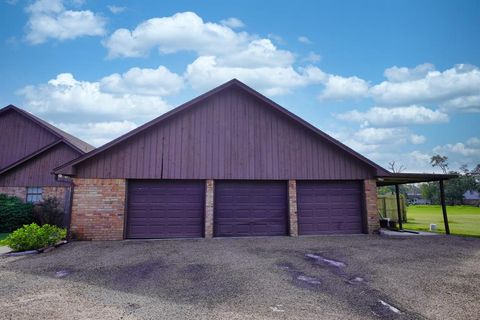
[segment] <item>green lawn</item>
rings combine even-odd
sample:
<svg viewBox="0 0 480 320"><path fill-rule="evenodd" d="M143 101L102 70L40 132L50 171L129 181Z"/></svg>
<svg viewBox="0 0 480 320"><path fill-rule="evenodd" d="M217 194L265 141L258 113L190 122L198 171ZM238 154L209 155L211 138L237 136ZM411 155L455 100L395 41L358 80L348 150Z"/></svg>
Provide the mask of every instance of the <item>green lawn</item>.
<svg viewBox="0 0 480 320"><path fill-rule="evenodd" d="M480 237L480 208L471 206L447 206L447 212L451 234ZM437 223L438 232L444 233L445 231L441 206L437 205L418 205L416 206L408 206L407 213L408 223L403 224L404 229L428 231L430 223Z"/></svg>

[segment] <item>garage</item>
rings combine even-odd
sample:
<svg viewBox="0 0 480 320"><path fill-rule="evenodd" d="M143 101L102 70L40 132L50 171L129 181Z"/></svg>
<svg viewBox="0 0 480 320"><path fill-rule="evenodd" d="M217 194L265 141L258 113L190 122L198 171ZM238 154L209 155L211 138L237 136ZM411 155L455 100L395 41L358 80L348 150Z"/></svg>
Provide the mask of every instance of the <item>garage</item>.
<svg viewBox="0 0 480 320"><path fill-rule="evenodd" d="M184 180L130 180L128 186L127 238L195 238L203 236L204 208L204 196L205 192L204 181Z"/></svg>
<svg viewBox="0 0 480 320"><path fill-rule="evenodd" d="M215 187L215 205L214 228L214 235L218 237L264 236L276 236L287 235L287 230L288 226L287 219L288 208L287 199L287 186L285 181L217 181Z"/></svg>
<svg viewBox="0 0 480 320"><path fill-rule="evenodd" d="M126 238L161 238L271 236L309 234L325 234L375 232L380 226L376 207L377 183L391 174L386 170L239 81L234 79L174 109L79 158L54 169L55 174L74 179L70 228L78 239L93 240L118 240Z"/></svg>
<svg viewBox="0 0 480 320"><path fill-rule="evenodd" d="M336 234L349 234L362 233L362 194L361 183L354 181L334 181L330 182L322 181L297 181L297 199L298 221L299 235Z"/></svg>

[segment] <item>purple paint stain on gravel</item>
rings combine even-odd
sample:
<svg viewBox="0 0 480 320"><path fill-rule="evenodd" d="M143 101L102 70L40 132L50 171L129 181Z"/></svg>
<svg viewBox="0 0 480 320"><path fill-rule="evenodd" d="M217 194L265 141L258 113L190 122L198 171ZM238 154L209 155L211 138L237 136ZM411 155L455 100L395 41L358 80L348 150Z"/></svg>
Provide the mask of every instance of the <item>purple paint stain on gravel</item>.
<svg viewBox="0 0 480 320"><path fill-rule="evenodd" d="M61 271L57 271L55 274L55 277L60 278L62 278L68 275L70 273L66 270L59 270Z"/></svg>
<svg viewBox="0 0 480 320"><path fill-rule="evenodd" d="M317 263L324 264L328 265L333 267L340 268L346 267L346 264L340 261L338 261L331 259L326 258L320 255L312 254L306 254L305 256L310 259L316 261Z"/></svg>

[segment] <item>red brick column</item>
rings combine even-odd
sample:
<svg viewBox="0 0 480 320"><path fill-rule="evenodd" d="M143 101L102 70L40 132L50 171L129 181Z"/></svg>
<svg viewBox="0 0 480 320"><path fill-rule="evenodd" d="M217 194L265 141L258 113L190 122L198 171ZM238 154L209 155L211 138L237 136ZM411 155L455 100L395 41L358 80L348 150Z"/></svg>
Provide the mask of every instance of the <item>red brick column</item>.
<svg viewBox="0 0 480 320"><path fill-rule="evenodd" d="M376 179L371 179L369 180L364 180L365 204L367 219L368 233L373 233L377 232L380 227L378 215L377 210L377 196Z"/></svg>
<svg viewBox="0 0 480 320"><path fill-rule="evenodd" d="M289 221L289 232L290 236L298 236L298 227L297 204L296 180L289 180L288 183L288 187Z"/></svg>
<svg viewBox="0 0 480 320"><path fill-rule="evenodd" d="M214 229L214 180L208 179L210 180L206 180L205 197L205 238L211 238L213 237Z"/></svg>
<svg viewBox="0 0 480 320"><path fill-rule="evenodd" d="M125 202L126 194L126 183L125 179L77 179L73 179L74 187L70 230L73 238L84 240L122 240L124 231Z"/></svg>

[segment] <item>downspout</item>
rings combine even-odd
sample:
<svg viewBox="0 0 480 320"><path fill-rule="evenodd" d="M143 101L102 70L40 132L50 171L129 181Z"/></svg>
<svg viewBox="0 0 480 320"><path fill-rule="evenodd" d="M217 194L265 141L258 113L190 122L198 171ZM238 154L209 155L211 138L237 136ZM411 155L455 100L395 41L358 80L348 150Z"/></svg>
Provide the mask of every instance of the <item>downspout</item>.
<svg viewBox="0 0 480 320"><path fill-rule="evenodd" d="M71 236L70 232L71 216L71 212L73 201L74 184L72 179L70 177L62 175L63 174L55 174L55 181L60 182L68 183L69 187L66 189L66 193L64 207L64 226L66 227L67 231L67 239L70 240Z"/></svg>

